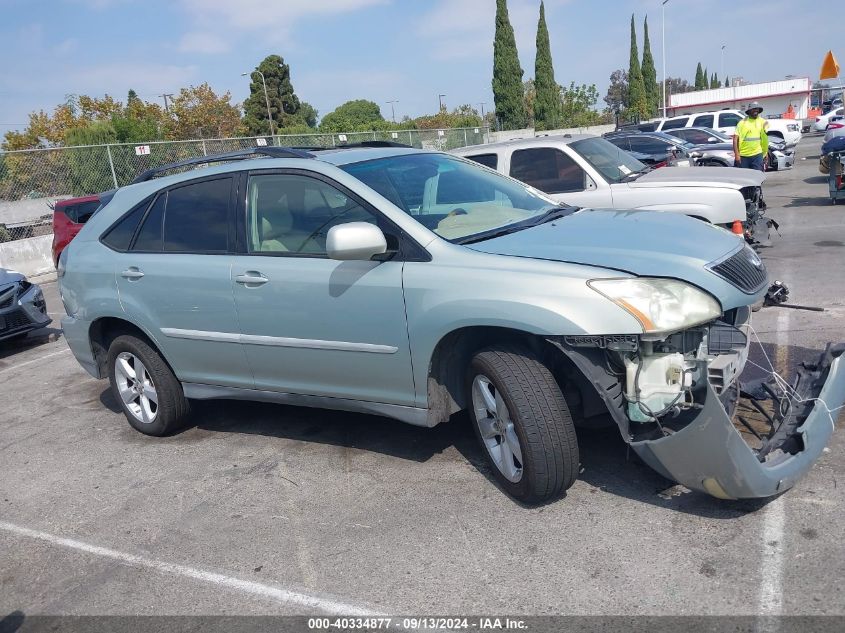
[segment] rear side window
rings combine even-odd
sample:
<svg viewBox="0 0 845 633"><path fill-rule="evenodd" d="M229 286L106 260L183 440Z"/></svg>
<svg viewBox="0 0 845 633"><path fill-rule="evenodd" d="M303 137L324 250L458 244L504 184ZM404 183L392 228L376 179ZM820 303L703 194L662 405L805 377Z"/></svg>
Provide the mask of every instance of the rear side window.
<svg viewBox="0 0 845 633"><path fill-rule="evenodd" d="M134 234L149 204L149 200L139 205L128 214L110 229L101 239L103 243L112 248L119 251L124 251L128 250Z"/></svg>
<svg viewBox="0 0 845 633"><path fill-rule="evenodd" d="M229 209L232 178L200 181L168 191L164 222L164 251L181 252L206 253L226 252L228 248L230 217Z"/></svg>
<svg viewBox="0 0 845 633"><path fill-rule="evenodd" d="M685 127L687 122L689 118L685 116L672 119L666 120L660 130L678 129Z"/></svg>
<svg viewBox="0 0 845 633"><path fill-rule="evenodd" d="M150 208L146 216L135 240L132 250L137 251L147 251L158 252L162 250L162 244L164 212L167 199L167 193L165 192L158 196L155 202Z"/></svg>
<svg viewBox="0 0 845 633"><path fill-rule="evenodd" d="M66 206L61 208L65 215L73 222L83 224L87 222L100 205L100 201L92 201Z"/></svg>
<svg viewBox="0 0 845 633"><path fill-rule="evenodd" d="M585 172L572 158L555 148L531 148L533 149L517 150L512 154L511 161L510 175L546 193L559 193L583 191L585 187Z"/></svg>
<svg viewBox="0 0 845 633"><path fill-rule="evenodd" d="M470 156L466 156L466 158L483 165L492 169L497 169L498 160L498 156L494 152L489 154L482 154Z"/></svg>
<svg viewBox="0 0 845 633"><path fill-rule="evenodd" d="M693 121L693 126L710 128L714 127L714 114L709 114L707 115L700 115L696 117Z"/></svg>
<svg viewBox="0 0 845 633"><path fill-rule="evenodd" d="M655 154L660 155L668 152L670 145L671 144L660 139L645 137L631 137L630 142L631 150L634 151L646 154Z"/></svg>

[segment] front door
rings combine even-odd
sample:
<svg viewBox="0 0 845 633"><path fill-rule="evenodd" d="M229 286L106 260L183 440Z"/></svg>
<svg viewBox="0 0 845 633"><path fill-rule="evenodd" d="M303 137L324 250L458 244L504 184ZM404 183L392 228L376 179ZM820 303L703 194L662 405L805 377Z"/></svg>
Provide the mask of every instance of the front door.
<svg viewBox="0 0 845 633"><path fill-rule="evenodd" d="M320 175L301 172L253 172L247 181L245 213L241 214L241 237L245 254L235 257L231 279L241 330L241 337L258 389L406 405L414 404L414 391L402 285L403 261L334 261L326 256L326 237L330 227L347 222L379 222L378 212Z"/></svg>
<svg viewBox="0 0 845 633"><path fill-rule="evenodd" d="M510 157L509 175L526 183L548 194L556 201L575 206L588 207L612 207L612 198L606 184L601 189L573 157L558 148L552 147L533 147L513 151Z"/></svg>

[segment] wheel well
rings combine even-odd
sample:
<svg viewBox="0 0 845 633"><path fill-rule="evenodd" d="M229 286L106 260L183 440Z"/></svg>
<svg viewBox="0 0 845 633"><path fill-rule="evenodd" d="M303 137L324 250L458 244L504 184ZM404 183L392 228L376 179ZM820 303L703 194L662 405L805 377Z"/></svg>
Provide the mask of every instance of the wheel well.
<svg viewBox="0 0 845 633"><path fill-rule="evenodd" d="M153 348L160 352L154 342L137 326L125 320L113 317L104 317L94 321L89 328L89 337L95 360L98 366L100 377L108 377L107 361L109 348L114 339L122 335L130 335L135 336L145 341Z"/></svg>
<svg viewBox="0 0 845 633"><path fill-rule="evenodd" d="M452 414L466 408L465 382L467 369L472 358L480 349L496 344L516 344L534 352L553 372L560 383L563 372L555 371L563 363L570 363L560 351L541 336L510 328L483 326L474 326L459 329L449 333L440 340L435 348L429 365L427 389L428 393L429 421L430 426L447 421Z"/></svg>

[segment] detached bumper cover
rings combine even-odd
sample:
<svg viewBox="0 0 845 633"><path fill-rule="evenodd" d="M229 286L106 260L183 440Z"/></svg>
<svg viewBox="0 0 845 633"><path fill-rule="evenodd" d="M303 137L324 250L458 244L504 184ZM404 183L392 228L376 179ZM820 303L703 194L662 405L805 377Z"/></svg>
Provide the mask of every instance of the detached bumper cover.
<svg viewBox="0 0 845 633"><path fill-rule="evenodd" d="M630 443L632 447L643 460L662 475L688 487L717 497L730 499L768 497L789 489L807 472L822 452L833 431L839 407L845 403L845 362L843 356L844 344L829 347L815 365L807 365L800 371L805 389L799 391L804 402L795 404L788 415L797 417L783 423L798 422L795 433L800 439L800 449L793 453L774 450L763 463L736 430L712 387L708 384L704 406L696 420L676 433L656 440Z"/></svg>

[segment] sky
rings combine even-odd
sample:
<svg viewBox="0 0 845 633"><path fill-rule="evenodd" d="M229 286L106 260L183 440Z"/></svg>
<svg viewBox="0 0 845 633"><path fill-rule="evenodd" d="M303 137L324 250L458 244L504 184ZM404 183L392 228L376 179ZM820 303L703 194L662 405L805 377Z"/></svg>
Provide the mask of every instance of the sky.
<svg viewBox="0 0 845 633"><path fill-rule="evenodd" d="M0 133L25 127L28 112L41 109L50 111L70 94L111 95L123 102L130 87L146 100L162 102L160 95L207 81L219 94L229 90L235 103L248 97L249 81L240 73L254 69L267 54L280 54L290 66L295 93L324 115L347 100L363 98L377 102L388 119L394 99L396 118L436 112L440 93L449 109L468 103L486 111L492 108L491 82L495 0L0 0ZM845 68L845 53L838 21L821 19L817 12L792 0L669 0L665 13L667 75L693 79L698 60L721 77L721 46L725 44L724 73L754 81L770 81L793 75L816 78L824 53L831 48ZM595 83L603 97L613 69L628 67L630 15L636 15L640 56L642 52L642 20L648 13L652 51L660 78L663 71L661 48L661 0L545 0L557 83ZM525 80L533 75L539 0L508 0Z"/></svg>

